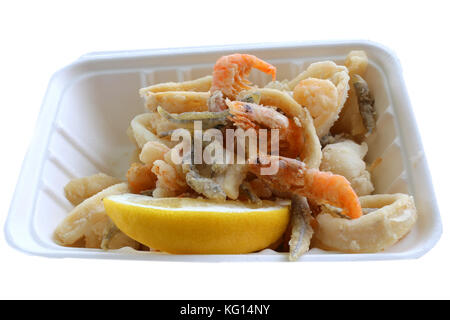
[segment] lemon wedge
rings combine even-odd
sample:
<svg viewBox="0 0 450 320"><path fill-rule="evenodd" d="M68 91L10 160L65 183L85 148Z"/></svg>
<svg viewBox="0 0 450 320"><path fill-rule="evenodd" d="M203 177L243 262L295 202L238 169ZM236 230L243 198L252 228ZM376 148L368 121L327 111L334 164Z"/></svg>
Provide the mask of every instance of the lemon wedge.
<svg viewBox="0 0 450 320"><path fill-rule="evenodd" d="M257 205L238 201L229 201L221 202L204 199L182 198L155 198L133 194L123 194L106 197L103 201L106 212L120 230L135 240L157 250L177 254L234 254L255 252L266 248L281 238L289 222L289 201L276 202L270 201L263 201L261 205Z"/></svg>

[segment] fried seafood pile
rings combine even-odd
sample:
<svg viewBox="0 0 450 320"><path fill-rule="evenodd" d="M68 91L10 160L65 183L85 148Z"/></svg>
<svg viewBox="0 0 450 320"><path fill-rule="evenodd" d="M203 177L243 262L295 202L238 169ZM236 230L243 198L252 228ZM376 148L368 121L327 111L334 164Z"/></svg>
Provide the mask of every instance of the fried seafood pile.
<svg viewBox="0 0 450 320"><path fill-rule="evenodd" d="M272 247L279 251L289 251L290 260L296 260L313 246L326 250L354 253L377 252L387 248L409 233L417 218L413 197L404 194L374 195L369 166L363 161L369 146L363 141L375 131L375 102L365 79L368 59L364 51L351 51L342 66L332 61L315 62L293 79L276 80L276 67L252 55L234 54L218 58L211 75L191 81L163 83L140 89L140 95L144 98L148 112L136 116L131 122L127 134L136 146L136 155L126 174L126 181L100 174L71 181L65 188L66 197L75 207L55 230L55 239L60 245L112 249L128 246L138 250L149 250L116 228L104 211L101 201L104 196L130 192L155 197L187 197L220 200L238 200L259 203L263 200L291 199L291 222L283 238ZM179 128L193 134L199 123L205 135L211 129L224 134L227 129L242 130L276 129L278 154L270 153L275 148L269 132L267 152L258 149L255 156L249 158L247 149L242 162L213 161L206 163L193 162L193 153L183 154L182 146L172 138ZM201 142L201 151L210 150L222 154L224 159L237 156L225 144L217 139ZM270 75L273 80L263 87L257 87L247 79L253 68ZM263 174L273 163L277 163L278 169L274 174ZM181 163L173 161L178 156L184 157Z"/></svg>

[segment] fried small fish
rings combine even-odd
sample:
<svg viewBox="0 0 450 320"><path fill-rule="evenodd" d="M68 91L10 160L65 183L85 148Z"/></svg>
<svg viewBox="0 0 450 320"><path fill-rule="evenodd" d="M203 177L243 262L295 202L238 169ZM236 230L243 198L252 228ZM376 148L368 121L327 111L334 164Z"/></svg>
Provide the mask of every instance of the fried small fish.
<svg viewBox="0 0 450 320"><path fill-rule="evenodd" d="M375 127L375 123L376 113L374 106L375 101L371 94L368 86L366 81L360 76L355 73L354 78L353 85L358 99L359 109L364 125L367 130L367 134L369 134L373 131Z"/></svg>
<svg viewBox="0 0 450 320"><path fill-rule="evenodd" d="M306 252L309 250L311 239L314 232L310 222L312 218L310 209L306 197L294 196L291 203L291 223L292 229L291 238L289 242L289 261L295 261Z"/></svg>

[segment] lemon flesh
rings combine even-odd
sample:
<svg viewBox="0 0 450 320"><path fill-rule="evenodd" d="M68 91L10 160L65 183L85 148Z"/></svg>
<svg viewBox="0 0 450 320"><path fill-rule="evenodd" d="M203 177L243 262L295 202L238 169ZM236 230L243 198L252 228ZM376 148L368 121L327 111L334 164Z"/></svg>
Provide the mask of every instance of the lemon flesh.
<svg viewBox="0 0 450 320"><path fill-rule="evenodd" d="M135 240L154 249L175 254L234 254L254 252L268 247L282 236L289 222L289 201L282 202L264 201L261 205L257 205L236 201L219 202L205 199L179 198L154 198L146 196L131 194L123 194L104 198L103 201L106 212L120 230Z"/></svg>

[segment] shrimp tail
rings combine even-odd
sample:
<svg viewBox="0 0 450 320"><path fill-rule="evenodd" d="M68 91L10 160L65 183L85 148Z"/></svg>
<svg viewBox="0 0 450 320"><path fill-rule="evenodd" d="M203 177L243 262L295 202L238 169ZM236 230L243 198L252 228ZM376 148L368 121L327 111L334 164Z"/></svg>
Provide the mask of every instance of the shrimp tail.
<svg viewBox="0 0 450 320"><path fill-rule="evenodd" d="M343 209L342 214L347 216L352 219L359 218L362 214L362 210L358 198L349 181L343 176L308 168L303 162L289 158L259 154L257 158L250 161L249 170L263 180L274 190L280 190L294 195L303 196L315 201L329 204ZM262 175L261 168L271 164L277 160L278 170L274 175Z"/></svg>

